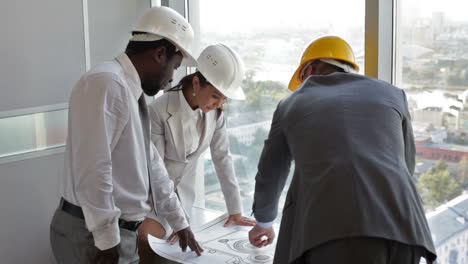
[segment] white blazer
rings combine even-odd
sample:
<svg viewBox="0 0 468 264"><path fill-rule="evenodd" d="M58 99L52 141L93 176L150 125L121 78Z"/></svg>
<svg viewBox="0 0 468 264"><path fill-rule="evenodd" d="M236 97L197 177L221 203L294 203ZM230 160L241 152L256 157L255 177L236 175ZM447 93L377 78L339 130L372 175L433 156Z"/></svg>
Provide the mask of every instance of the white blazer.
<svg viewBox="0 0 468 264"><path fill-rule="evenodd" d="M229 145L225 119L223 113L216 110L204 114L204 125L201 136L200 144L195 152L190 154L186 153L183 134L181 106L178 92L167 92L149 105L149 111L151 119L151 138L163 159L169 175L177 189L182 204L189 213L195 199L195 173L198 159L203 152L209 147L216 172L225 198L229 215L242 213L241 201L238 183L235 175L233 163L229 150Z"/></svg>

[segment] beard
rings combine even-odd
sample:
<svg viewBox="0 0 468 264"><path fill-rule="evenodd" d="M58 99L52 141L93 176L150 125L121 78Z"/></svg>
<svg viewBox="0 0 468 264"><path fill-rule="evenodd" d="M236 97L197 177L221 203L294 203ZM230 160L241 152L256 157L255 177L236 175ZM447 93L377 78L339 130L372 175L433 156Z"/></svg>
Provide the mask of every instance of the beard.
<svg viewBox="0 0 468 264"><path fill-rule="evenodd" d="M159 76L151 76L153 77L145 78L145 80L142 80L142 88L144 93L148 96L153 96L157 94L163 87L161 79Z"/></svg>
<svg viewBox="0 0 468 264"><path fill-rule="evenodd" d="M142 84L142 88L144 93L148 96L152 96L156 95L161 89L160 86L150 85L145 85L143 82Z"/></svg>

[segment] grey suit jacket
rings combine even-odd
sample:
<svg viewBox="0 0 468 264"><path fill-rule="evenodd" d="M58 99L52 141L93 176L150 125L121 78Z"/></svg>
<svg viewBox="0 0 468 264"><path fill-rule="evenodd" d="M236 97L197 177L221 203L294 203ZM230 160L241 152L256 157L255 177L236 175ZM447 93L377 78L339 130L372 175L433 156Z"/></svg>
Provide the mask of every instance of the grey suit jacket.
<svg viewBox="0 0 468 264"><path fill-rule="evenodd" d="M335 73L330 75L309 77L298 90L279 104L273 118L271 129L260 159L256 181L253 211L257 220L264 222L272 221L276 218L279 198L289 171L291 161L295 160L295 170L285 203L274 263L289 263L300 256L307 250L331 240L349 237L363 236L383 238L424 247L428 250L429 258L435 258L435 251L421 201L412 178L415 166L415 148L409 112L404 91L384 82L360 75L344 73Z"/></svg>

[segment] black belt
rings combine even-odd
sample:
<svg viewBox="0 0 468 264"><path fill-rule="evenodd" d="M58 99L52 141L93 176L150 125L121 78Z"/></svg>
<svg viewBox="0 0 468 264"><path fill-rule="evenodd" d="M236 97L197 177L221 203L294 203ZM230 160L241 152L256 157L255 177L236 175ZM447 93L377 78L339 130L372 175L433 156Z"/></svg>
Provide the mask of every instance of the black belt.
<svg viewBox="0 0 468 264"><path fill-rule="evenodd" d="M63 211L68 213L73 216L77 217L81 219L84 219L84 215L82 210L81 207L75 205L66 201L66 200L62 198L60 209ZM132 231L136 231L141 223L141 221L127 221L119 218L118 223L120 228L123 228Z"/></svg>

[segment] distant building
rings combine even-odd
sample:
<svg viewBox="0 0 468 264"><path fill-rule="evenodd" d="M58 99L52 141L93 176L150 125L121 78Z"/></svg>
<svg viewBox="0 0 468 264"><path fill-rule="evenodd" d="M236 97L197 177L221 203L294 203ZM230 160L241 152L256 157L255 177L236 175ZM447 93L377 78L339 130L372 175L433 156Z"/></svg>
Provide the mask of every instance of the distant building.
<svg viewBox="0 0 468 264"><path fill-rule="evenodd" d="M263 116L256 113L251 112L249 113L244 113L236 118L228 118L227 125L227 130L229 135L236 137L239 142L247 145L251 145L255 138L255 134L259 129L263 129L269 131L271 124L271 117L267 118Z"/></svg>
<svg viewBox="0 0 468 264"><path fill-rule="evenodd" d="M448 112L445 112L443 124L449 131L458 131L459 129L459 116L461 109L460 107L454 106L450 106Z"/></svg>
<svg viewBox="0 0 468 264"><path fill-rule="evenodd" d="M458 116L455 115L451 113L444 113L443 122L443 126L447 128L448 131L454 131L458 130Z"/></svg>
<svg viewBox="0 0 468 264"><path fill-rule="evenodd" d="M431 27L433 31L433 34L434 38L442 33L444 28L445 28L447 23L445 22L447 21L445 13L441 12L433 12L431 22L432 20L432 24Z"/></svg>
<svg viewBox="0 0 468 264"><path fill-rule="evenodd" d="M443 112L441 107L425 107L427 108L413 110L413 114L412 116L414 121L426 123L429 123L435 126L442 126L443 124Z"/></svg>
<svg viewBox="0 0 468 264"><path fill-rule="evenodd" d="M454 263L462 264L468 262L468 194L464 194L454 199L439 207L434 211L427 214L428 223L431 231L433 240L435 245L438 257L436 262L449 264Z"/></svg>
<svg viewBox="0 0 468 264"><path fill-rule="evenodd" d="M419 158L435 160L439 160L441 159L447 162L459 162L464 156L468 156L468 146L458 145L454 144L436 143L432 142L430 137L415 137L416 152L416 156Z"/></svg>
<svg viewBox="0 0 468 264"><path fill-rule="evenodd" d="M468 103L468 90L466 90L461 94L459 95L459 99L462 100L464 106L465 105Z"/></svg>
<svg viewBox="0 0 468 264"><path fill-rule="evenodd" d="M450 106L448 110L443 110L442 107L429 107L417 109L412 110L411 115L412 119L416 122L421 123L431 124L437 127L443 126L449 130L452 131L458 130L460 127L460 123L464 124L463 119L465 118L466 121L468 121L468 116L464 115L463 111L460 107L454 106ZM467 124L466 124L468 129L468 122Z"/></svg>
<svg viewBox="0 0 468 264"><path fill-rule="evenodd" d="M468 109L464 109L460 111L458 116L458 120L459 126L458 124L458 129L464 132L468 132Z"/></svg>
<svg viewBox="0 0 468 264"><path fill-rule="evenodd" d="M255 138L255 133L256 133L258 129L263 129L267 131L269 130L271 125L271 121L261 121L263 122L259 122L251 124L243 125L227 129L229 134L230 135L235 136L238 140L240 142L246 145L251 145Z"/></svg>
<svg viewBox="0 0 468 264"><path fill-rule="evenodd" d="M444 141L447 137L447 129L444 127L440 126L436 126L432 123L422 122L412 122L412 125L415 138L430 138L432 142L439 143L443 143Z"/></svg>

